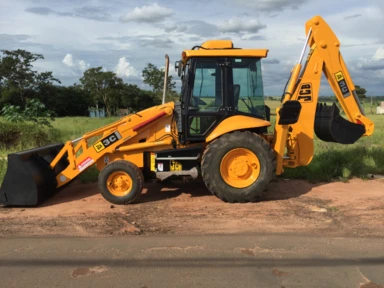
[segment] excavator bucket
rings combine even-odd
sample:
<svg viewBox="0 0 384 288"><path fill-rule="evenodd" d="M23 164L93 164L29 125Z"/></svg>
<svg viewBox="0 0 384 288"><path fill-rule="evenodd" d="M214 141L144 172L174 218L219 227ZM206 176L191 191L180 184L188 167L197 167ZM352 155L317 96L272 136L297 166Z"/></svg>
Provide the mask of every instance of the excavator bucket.
<svg viewBox="0 0 384 288"><path fill-rule="evenodd" d="M365 129L364 125L358 124L353 123L340 116L340 111L334 102L332 106L328 106L325 104L318 104L317 107L315 121L315 125L314 129L317 137L323 141L330 142L334 142L342 144L353 144L365 133Z"/></svg>
<svg viewBox="0 0 384 288"><path fill-rule="evenodd" d="M6 174L3 182L0 188L0 204L8 206L35 206L51 196L56 190L57 185L56 176L69 165L67 158L64 156L55 167L56 168L51 170L50 163L60 151L64 147L64 143L58 143L11 154L8 155L8 165Z"/></svg>

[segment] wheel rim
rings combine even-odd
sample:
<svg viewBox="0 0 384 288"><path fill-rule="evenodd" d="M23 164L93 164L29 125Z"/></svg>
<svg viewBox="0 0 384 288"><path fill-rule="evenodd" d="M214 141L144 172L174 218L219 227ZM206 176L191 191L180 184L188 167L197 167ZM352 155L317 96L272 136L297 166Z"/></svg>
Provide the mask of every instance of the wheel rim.
<svg viewBox="0 0 384 288"><path fill-rule="evenodd" d="M220 172L223 179L227 184L233 187L238 188L243 188L247 187L251 185L258 179L260 172L260 162L257 156L251 151L247 149L243 148L237 148L228 152L223 158L220 165Z"/></svg>
<svg viewBox="0 0 384 288"><path fill-rule="evenodd" d="M122 196L126 195L130 193L132 189L132 184L133 182L131 177L126 173L121 171L116 171L118 172L114 172L108 177L107 182L107 186L109 191L115 196Z"/></svg>

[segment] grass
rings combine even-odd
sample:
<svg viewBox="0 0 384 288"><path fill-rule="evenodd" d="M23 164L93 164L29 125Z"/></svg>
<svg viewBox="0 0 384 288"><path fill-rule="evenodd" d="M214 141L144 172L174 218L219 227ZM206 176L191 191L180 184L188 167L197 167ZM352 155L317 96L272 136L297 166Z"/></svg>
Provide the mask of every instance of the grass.
<svg viewBox="0 0 384 288"><path fill-rule="evenodd" d="M3 159L0 158L0 184L3 180L6 172L7 166L7 161Z"/></svg>
<svg viewBox="0 0 384 288"><path fill-rule="evenodd" d="M293 169L286 168L282 177L292 179L305 179L312 182L326 182L336 180L346 181L354 177L366 179L368 174L384 174L384 115L366 115L375 122L375 129L374 134L370 137L364 137L352 145L343 145L335 143L328 143L315 139L315 152L314 157L310 165ZM53 129L41 129L32 125L6 123L0 117L0 183L1 183L6 171L7 162L1 158L11 153L52 143L61 142L76 139L86 133L115 121L119 118L100 118L102 119L83 117L65 117L56 119L52 124ZM99 172L94 168L90 168L79 176L80 181L87 183L95 181ZM271 109L271 113L275 114L275 110L279 105L280 101L266 101L266 103ZM5 136L11 145L7 147L1 144ZM20 129L24 132L18 134L12 140L13 132ZM271 122L273 127L275 120L274 115ZM365 107L366 112L370 111L369 107Z"/></svg>
<svg viewBox="0 0 384 288"><path fill-rule="evenodd" d="M79 180L83 183L93 183L97 181L99 174L99 170L94 166L92 166L83 173L81 173L78 177Z"/></svg>
<svg viewBox="0 0 384 288"><path fill-rule="evenodd" d="M344 145L336 143L324 142L315 137L314 142L315 146L314 157L312 161L308 166L295 168L294 169L286 168L282 177L289 179L304 179L313 182L327 182L335 180L346 181L355 177L366 179L369 174L384 174L384 115L369 114L370 110L369 103L364 103L364 110L368 113L367 117L373 121L375 125L375 130L372 136L362 138L352 145ZM275 113L276 109L281 103L278 101L266 101L266 103L271 109L271 113ZM272 116L271 122L273 127L276 118ZM274 129L271 126L270 133Z"/></svg>
<svg viewBox="0 0 384 288"><path fill-rule="evenodd" d="M30 124L10 123L0 118L0 183L2 183L6 172L7 166L6 156L11 153L54 143L64 142L78 138L84 134L98 128L111 123L117 120L117 117L105 118L73 117L63 117L52 121L53 128L43 128ZM79 179L84 183L94 182L97 178L98 174L98 170L92 167L80 175Z"/></svg>
<svg viewBox="0 0 384 288"><path fill-rule="evenodd" d="M331 207L327 207L327 210L334 213L334 212L338 212L339 210L340 209L334 206L329 206Z"/></svg>
<svg viewBox="0 0 384 288"><path fill-rule="evenodd" d="M119 119L118 117L104 118L75 117L62 117L64 118L59 118L52 122L53 127L61 132L60 135L60 141L63 142L70 140L76 139L89 132L96 129L111 123Z"/></svg>

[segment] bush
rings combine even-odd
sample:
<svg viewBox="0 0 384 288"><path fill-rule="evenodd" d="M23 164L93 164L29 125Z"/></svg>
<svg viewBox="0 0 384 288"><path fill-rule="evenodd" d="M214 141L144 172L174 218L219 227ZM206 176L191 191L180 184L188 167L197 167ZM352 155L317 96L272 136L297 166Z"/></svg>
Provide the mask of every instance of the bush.
<svg viewBox="0 0 384 288"><path fill-rule="evenodd" d="M369 174L384 174L384 149L377 147L367 147L361 145L343 148L332 148L315 155L313 161L306 167L300 167L292 169L286 168L282 177L293 179L303 179L312 182L330 182L334 180L339 180L346 181L355 177L366 179Z"/></svg>
<svg viewBox="0 0 384 288"><path fill-rule="evenodd" d="M8 104L5 105L1 111L4 119L10 122L14 122L18 123L27 121L42 126L52 127L52 126L48 119L54 121L54 113L51 111L46 109L45 105L37 99L28 99L24 110L22 111L20 106L16 106Z"/></svg>
<svg viewBox="0 0 384 288"><path fill-rule="evenodd" d="M3 150L15 151L28 149L54 143L60 141L61 136L60 132L56 129L52 128L43 128L39 126L27 123L16 123L4 122L0 121L1 125L0 134L0 149Z"/></svg>
<svg viewBox="0 0 384 288"><path fill-rule="evenodd" d="M0 186L1 184L2 183L5 176L6 171L7 167L7 161L5 159L1 159L0 157Z"/></svg>

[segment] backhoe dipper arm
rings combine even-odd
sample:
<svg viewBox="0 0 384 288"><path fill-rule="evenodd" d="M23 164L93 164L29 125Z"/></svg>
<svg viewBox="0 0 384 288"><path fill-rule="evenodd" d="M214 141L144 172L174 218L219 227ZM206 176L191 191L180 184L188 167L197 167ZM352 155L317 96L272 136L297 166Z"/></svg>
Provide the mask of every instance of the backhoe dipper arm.
<svg viewBox="0 0 384 288"><path fill-rule="evenodd" d="M281 107L277 109L277 115L274 139L274 148L277 159L276 175L283 174L283 167L307 166L311 161L314 153L314 145L313 140L315 131L320 140L345 144L352 144L362 136L371 136L374 129L374 123L366 117L357 97L354 84L348 71L340 51L340 43L336 36L326 22L319 16L315 16L306 23L307 40L301 58L292 70L291 77L283 98ZM349 121L341 117L335 104L331 107L318 104L318 97L322 72L324 73L346 116ZM301 64L307 44L311 48L303 68Z"/></svg>

